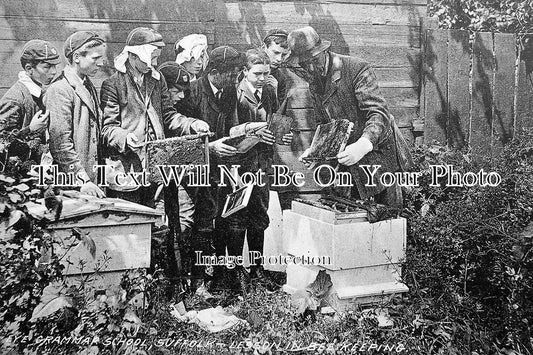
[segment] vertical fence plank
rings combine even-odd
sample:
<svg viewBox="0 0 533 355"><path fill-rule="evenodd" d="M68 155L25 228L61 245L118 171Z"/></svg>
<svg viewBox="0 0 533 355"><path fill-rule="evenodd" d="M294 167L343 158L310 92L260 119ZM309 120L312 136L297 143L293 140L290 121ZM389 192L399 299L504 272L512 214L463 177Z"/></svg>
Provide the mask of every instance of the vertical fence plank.
<svg viewBox="0 0 533 355"><path fill-rule="evenodd" d="M494 102L493 133L494 138L493 143L493 151L497 151L501 149L503 145L512 139L514 132L514 93L515 75L516 53L516 36L512 34L495 33L494 38L494 53L495 63L494 90L493 94Z"/></svg>
<svg viewBox="0 0 533 355"><path fill-rule="evenodd" d="M526 73L526 60L533 61L533 57L530 59L528 55L521 51L520 54L520 61L518 75L517 105L516 122L515 126L516 130L533 127L533 78L532 73Z"/></svg>
<svg viewBox="0 0 533 355"><path fill-rule="evenodd" d="M472 111L470 141L470 145L475 155L490 151L492 136L492 112L493 98L492 94L494 63L493 58L493 42L491 33L476 33L474 38L473 49L472 97Z"/></svg>
<svg viewBox="0 0 533 355"><path fill-rule="evenodd" d="M424 123L424 139L427 144L431 144L435 140L443 144L447 142L446 136L447 108L446 110L447 90L447 34L445 30L426 30L426 51L424 55L425 86Z"/></svg>
<svg viewBox="0 0 533 355"><path fill-rule="evenodd" d="M470 59L471 57L469 39L469 32L464 30L448 30L448 88L447 127L448 145L455 147L462 147L467 144L470 124L470 91L469 87L470 73Z"/></svg>

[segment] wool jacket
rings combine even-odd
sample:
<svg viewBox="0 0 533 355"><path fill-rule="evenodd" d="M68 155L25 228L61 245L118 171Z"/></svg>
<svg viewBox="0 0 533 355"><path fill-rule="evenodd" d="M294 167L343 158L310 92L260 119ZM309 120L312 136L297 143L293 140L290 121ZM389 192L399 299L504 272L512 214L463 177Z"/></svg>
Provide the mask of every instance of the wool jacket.
<svg viewBox="0 0 533 355"><path fill-rule="evenodd" d="M26 136L29 132L29 125L35 113L40 109L34 99L25 85L17 81L3 96L0 100L0 129L3 131L13 131L17 130L16 134L20 136Z"/></svg>
<svg viewBox="0 0 533 355"><path fill-rule="evenodd" d="M142 88L137 87L128 63L126 72L117 71L109 78L103 82L101 90L101 106L103 113L102 140L106 150L105 155L119 157L127 172L132 165L136 172L142 169L141 162L138 155L126 146L126 138L129 133L134 133L140 142L144 142L148 132L151 132L154 137L160 139L172 133L179 135L190 133L190 126L196 119L177 113L173 106L164 77L160 75L160 80L156 80L150 74L144 75ZM177 132L170 132L169 126L175 119L179 123ZM156 117L150 118L147 112L148 108L153 108ZM158 121L151 122L152 118Z"/></svg>
<svg viewBox="0 0 533 355"><path fill-rule="evenodd" d="M330 52L328 72L322 82L314 81L310 83L310 90L313 97L316 115L317 119L322 123L344 118L354 123L354 128L347 144L355 143L361 136L367 138L373 145L373 150L364 157L356 164L347 168L352 174L354 186L360 197L364 199L377 194L386 188L378 182L377 186L369 186L366 175L359 166L365 164L381 166L374 179L378 181L383 172L396 172L409 165L410 156L405 145L400 144L400 140L404 142L402 137L398 136L399 131L395 126L394 120L388 110L387 105L380 92L375 74L369 63L357 58Z"/></svg>
<svg viewBox="0 0 533 355"><path fill-rule="evenodd" d="M215 133L210 139L212 141L229 136L229 129L238 123L236 115L236 91L234 86L224 88L220 100L216 99L206 74L190 84L190 95L185 99L180 102L182 109L190 113L194 117L203 120L209 124L211 131ZM214 227L214 219L220 214L224 201L225 196L220 196L218 184L219 180L218 170L219 172L218 164L223 164L227 162L227 159L222 159L211 153L210 158L210 167L211 187L200 187L186 189L193 200L195 205L195 211L193 217L196 228L203 231L212 231Z"/></svg>
<svg viewBox="0 0 533 355"><path fill-rule="evenodd" d="M277 97L278 105L281 105L282 103L287 97L288 90L287 85L287 80L288 82L287 76L288 76L286 68L278 68L271 70L271 75L276 79L278 83L277 90Z"/></svg>
<svg viewBox="0 0 533 355"><path fill-rule="evenodd" d="M50 112L49 141L50 153L61 172L73 172L84 178L96 182L93 166L101 162L99 154L99 143L101 112L98 106L98 99L96 90L89 78L85 77L84 81L77 75L74 68L67 66L59 77L51 84L45 95L45 105Z"/></svg>
<svg viewBox="0 0 533 355"><path fill-rule="evenodd" d="M210 85L207 74L190 83L190 96L187 103L189 112L193 113L193 117L201 119L209 124L211 131L216 134L210 140L216 140L225 136L228 136L230 128L238 123L235 113L236 101L237 97L235 88L232 86L223 89L221 99L217 100Z"/></svg>

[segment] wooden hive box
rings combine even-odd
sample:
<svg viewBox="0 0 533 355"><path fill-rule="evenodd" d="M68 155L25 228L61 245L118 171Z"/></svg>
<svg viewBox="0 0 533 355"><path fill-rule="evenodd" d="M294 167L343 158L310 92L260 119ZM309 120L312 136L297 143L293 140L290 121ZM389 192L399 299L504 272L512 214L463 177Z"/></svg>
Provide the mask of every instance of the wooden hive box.
<svg viewBox="0 0 533 355"><path fill-rule="evenodd" d="M139 268L148 268L150 264L151 240L151 225L163 216L161 212L145 206L119 199L109 198L101 199L80 194L77 198L63 198L63 208L59 219L49 223L47 228L50 233L61 241L60 246L54 246L54 253L60 257L64 255L61 261L65 267L64 272L65 276L84 275L94 272L97 265L102 263L105 258L110 258L101 272L103 279L98 283L108 284L116 282L125 270ZM88 239L94 241L94 258L91 252L90 242L85 243L72 237L72 232L74 228ZM35 204L32 208L41 208L47 211L41 199L41 205ZM81 269L80 262L85 264Z"/></svg>
<svg viewBox="0 0 533 355"><path fill-rule="evenodd" d="M284 290L289 293L302 289L315 280L320 270L326 271L333 284L328 301L336 310L342 311L354 304L363 304L381 302L383 298L408 291L408 287L400 282L401 262L405 256L406 236L406 220L402 218L389 219L374 223L369 223L364 210L346 213L339 213L293 200L291 209L283 212L283 236L285 253L294 256L327 257L326 264L287 264L287 282L284 286Z"/></svg>

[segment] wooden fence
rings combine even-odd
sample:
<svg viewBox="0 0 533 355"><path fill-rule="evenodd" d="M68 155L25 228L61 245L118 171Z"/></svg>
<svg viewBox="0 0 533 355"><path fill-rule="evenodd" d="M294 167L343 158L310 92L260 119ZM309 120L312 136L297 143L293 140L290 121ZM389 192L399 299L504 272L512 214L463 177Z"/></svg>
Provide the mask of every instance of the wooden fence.
<svg viewBox="0 0 533 355"><path fill-rule="evenodd" d="M435 141L457 147L470 146L474 154L499 151L503 145L511 139L517 130L533 126L533 90L530 74L531 57L517 42L517 36L513 34L491 33L476 33L471 35L468 31L458 30L444 30L428 29L425 34L425 42L421 106L422 118L424 122L424 139L427 144Z"/></svg>
<svg viewBox="0 0 533 355"><path fill-rule="evenodd" d="M0 8L0 96L17 80L17 72L21 70L19 61L20 51L26 41L36 38L50 40L59 50L70 33L79 30L92 30L105 37L108 47L108 64L94 81L97 87L113 72L113 58L122 50L128 31L139 26L153 27L159 31L167 44L160 60L173 60L173 46L176 40L190 33L202 33L206 35L211 48L225 44L243 50L260 45L262 37L272 28L282 28L290 30L309 25L313 26L323 38L332 41L332 49L337 52L361 57L373 64L383 93L405 136L410 142L414 142L413 127L418 120L420 87L421 29L426 13L427 0L295 0L291 1L181 0L31 0L22 2L18 0L1 0ZM290 112L295 118L295 139L292 147L281 147L276 153L277 162L286 164L296 171L308 171L296 159L310 143L316 124L307 85L295 75L290 78L297 91L289 104ZM309 176L304 190L318 190Z"/></svg>

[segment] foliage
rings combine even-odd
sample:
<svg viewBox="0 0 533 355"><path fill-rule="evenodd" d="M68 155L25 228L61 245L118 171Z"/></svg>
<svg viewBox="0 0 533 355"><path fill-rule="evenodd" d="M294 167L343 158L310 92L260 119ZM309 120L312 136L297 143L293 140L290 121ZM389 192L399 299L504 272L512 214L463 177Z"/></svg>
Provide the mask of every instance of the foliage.
<svg viewBox="0 0 533 355"><path fill-rule="evenodd" d="M449 151L441 147L427 147L419 149L417 153L422 169L421 186L412 189L408 195L409 225L406 270L406 281L411 288L413 297L420 297L426 306L420 311L423 318L431 320L445 320L456 326L455 342L464 344L465 338L469 339L468 348L462 350L483 352L494 351L490 344L495 343L494 347L515 349L521 353L532 353L530 322L533 317L533 234L530 229L533 223L533 134L530 130L515 139L498 158L473 161L465 152ZM496 187L429 187L429 164L454 164L455 171L461 172L485 170L498 171L503 181Z"/></svg>
<svg viewBox="0 0 533 355"><path fill-rule="evenodd" d="M33 218L28 203L43 195L35 186L34 181L25 177L23 165L17 159L11 160L0 177L0 313L2 317L0 353L19 354L106 354L269 353L269 347L328 346L335 343L338 349L346 340L351 344L388 344L402 347L407 354L493 354L533 353L531 326L533 312L533 132L525 132L514 139L498 158L474 160L466 151L452 151L440 146L421 147L415 153L420 169L419 185L407 190L405 215L409 223L407 257L402 269L404 281L411 290L403 299L384 300L374 309L364 309L355 305L346 314L324 315L317 301L314 311L301 315L283 292L270 293L257 282L246 298L223 298L206 303L194 296L180 297L188 310L222 305L249 324L213 334L205 332L194 324L183 323L172 316L173 302L169 297L173 286L158 269L149 274L145 271L133 270L122 275L120 282L104 291L95 286L96 274L90 273L76 281L61 278L63 256L51 252L59 241L46 232L46 225ZM497 187L449 187L441 179L441 186L430 186L430 165L451 164L457 172L497 171L503 179ZM83 244L95 255L95 243L75 227L72 231L72 245ZM185 345L184 341L206 343L212 346L205 348ZM383 324L383 313L389 313L392 324ZM105 256L98 269L106 266Z"/></svg>
<svg viewBox="0 0 533 355"><path fill-rule="evenodd" d="M5 339L11 336L27 335L31 330L32 325L30 321L34 309L39 303L42 290L51 282L58 279L61 274L61 267L56 257L52 257L46 262L41 258L43 250L50 250L54 241L52 237L44 229L44 224L32 219L24 204L42 196L41 190L36 188L34 180L26 176L27 169L31 161L23 161L17 154L8 155L8 148L11 147L11 154L15 151L6 139L1 139L0 144L0 156L2 160L0 178L0 287L1 291L0 296L0 337ZM29 149L18 143L19 148L24 148L26 155ZM55 306L51 304L48 309Z"/></svg>
<svg viewBox="0 0 533 355"><path fill-rule="evenodd" d="M531 1L509 0L430 0L428 3L428 15L438 17L440 26L444 28L463 29L467 29L473 31L487 31L500 32L523 33L533 33L533 4Z"/></svg>

